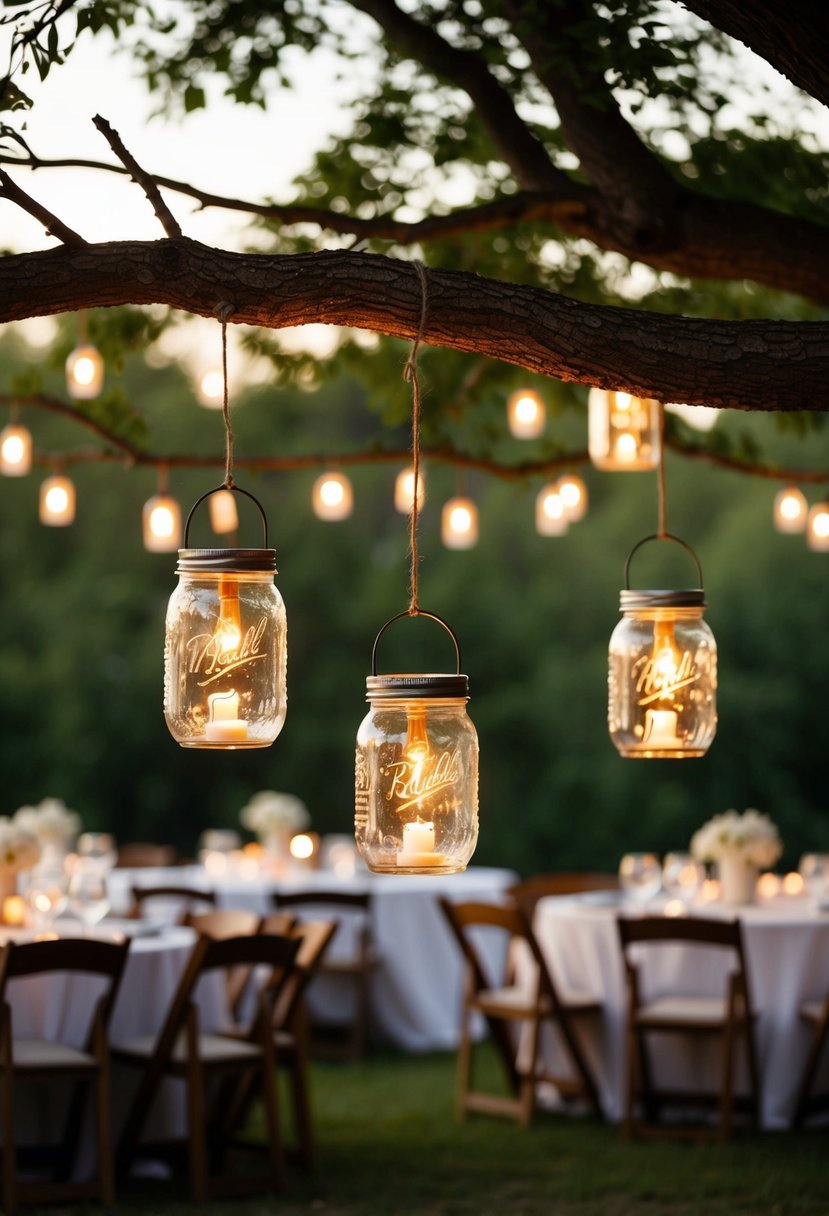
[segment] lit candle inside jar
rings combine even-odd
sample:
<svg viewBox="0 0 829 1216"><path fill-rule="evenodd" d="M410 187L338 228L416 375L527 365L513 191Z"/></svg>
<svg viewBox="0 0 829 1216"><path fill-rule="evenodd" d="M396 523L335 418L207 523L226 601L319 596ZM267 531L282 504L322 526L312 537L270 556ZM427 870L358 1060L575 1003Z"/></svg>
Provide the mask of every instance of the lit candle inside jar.
<svg viewBox="0 0 829 1216"><path fill-rule="evenodd" d="M233 690L227 692L210 694L208 698L209 720L205 728L205 738L218 742L232 742L246 740L248 736L247 723L239 718L239 695Z"/></svg>
<svg viewBox="0 0 829 1216"><path fill-rule="evenodd" d="M666 710L647 710L645 717L645 725L642 743L650 747L683 747L683 741L677 734L678 715L676 711Z"/></svg>
<svg viewBox="0 0 829 1216"><path fill-rule="evenodd" d="M417 821L403 824L403 837L402 848L398 853L398 866L425 867L444 865L444 854L435 852L435 831L433 822Z"/></svg>
<svg viewBox="0 0 829 1216"><path fill-rule="evenodd" d="M7 897L3 900L2 907L2 919L3 923L9 926L25 926L27 909L25 900L20 895L12 895Z"/></svg>

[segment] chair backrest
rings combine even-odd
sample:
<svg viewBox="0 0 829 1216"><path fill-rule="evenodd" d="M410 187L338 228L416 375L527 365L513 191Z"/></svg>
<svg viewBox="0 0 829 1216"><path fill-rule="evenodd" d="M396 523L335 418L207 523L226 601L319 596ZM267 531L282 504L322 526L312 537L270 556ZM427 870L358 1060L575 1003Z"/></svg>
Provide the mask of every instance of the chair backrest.
<svg viewBox="0 0 829 1216"><path fill-rule="evenodd" d="M0 951L0 1006L5 1001L8 982L14 979L41 974L64 972L97 976L106 982L103 992L95 1006L96 1016L106 1027L118 992L129 947L129 940L114 942L83 938L67 938L23 943L8 942Z"/></svg>
<svg viewBox="0 0 829 1216"><path fill-rule="evenodd" d="M133 885L131 889L132 903L129 915L133 917L139 917L146 912L146 905L153 900L159 908L175 909L168 919L181 921L197 907L215 907L217 900L216 893L212 890L202 890L176 885L145 886Z"/></svg>
<svg viewBox="0 0 829 1216"><path fill-rule="evenodd" d="M747 1006L750 1008L748 975L740 921L688 916L676 917L618 917L617 921L623 956L629 973L635 969L631 961L630 948L639 945L654 947L682 944L722 951L730 955L730 973L743 992Z"/></svg>
<svg viewBox="0 0 829 1216"><path fill-rule="evenodd" d="M589 891L618 889L618 878L616 874L605 872L558 871L534 875L508 888L507 893L519 903L527 914L531 917L539 899L549 896L578 894Z"/></svg>
<svg viewBox="0 0 829 1216"><path fill-rule="evenodd" d="M488 928L500 931L503 936L505 946L503 958L505 966L515 943L522 943L529 952L536 969L539 996L544 992L551 1000L554 1008L560 1007L560 999L545 959L534 933L531 924L522 907L515 903L499 904L481 901L453 902L443 897L438 897L440 906L465 958L476 991L503 986L504 980L498 976L493 976L481 950L475 931Z"/></svg>
<svg viewBox="0 0 829 1216"><path fill-rule="evenodd" d="M372 901L371 892L348 892L336 890L311 889L307 890L273 893L273 905L278 908L295 907L314 905L324 905L336 908L370 911Z"/></svg>
<svg viewBox="0 0 829 1216"><path fill-rule="evenodd" d="M124 868L166 867L175 865L178 857L176 848L172 845L160 844L145 842L134 842L117 846L117 866Z"/></svg>
<svg viewBox="0 0 829 1216"><path fill-rule="evenodd" d="M355 892L332 889L304 889L295 891L277 892L272 897L275 908L313 912L315 918L334 920L342 925L341 936L345 941L338 940L338 953L345 947L348 958L356 957L359 966L368 966L372 933L372 896L369 891Z"/></svg>
<svg viewBox="0 0 829 1216"><path fill-rule="evenodd" d="M259 932L262 924L262 918L258 913L244 909L228 909L223 908L201 913L186 913L184 923L199 933L215 939L242 936ZM273 929L269 932L284 932L280 929Z"/></svg>

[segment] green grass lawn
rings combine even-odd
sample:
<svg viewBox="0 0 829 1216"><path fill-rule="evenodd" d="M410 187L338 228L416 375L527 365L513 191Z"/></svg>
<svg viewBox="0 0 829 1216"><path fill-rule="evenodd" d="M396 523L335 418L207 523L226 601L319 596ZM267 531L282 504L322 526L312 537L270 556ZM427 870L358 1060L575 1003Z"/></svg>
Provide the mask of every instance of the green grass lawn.
<svg viewBox="0 0 829 1216"><path fill-rule="evenodd" d="M476 1115L461 1125L453 1114L454 1055L404 1056L375 1054L359 1065L315 1064L313 1079L319 1162L311 1175L290 1164L288 1192L210 1204L204 1210L191 1205L184 1177L171 1184L146 1181L121 1184L117 1212L183 1216L206 1210L212 1216L318 1213L322 1216L624 1216L829 1216L829 1130L796 1135L739 1132L728 1146L679 1142L622 1142L618 1130L595 1119L543 1114L529 1131L506 1120Z"/></svg>

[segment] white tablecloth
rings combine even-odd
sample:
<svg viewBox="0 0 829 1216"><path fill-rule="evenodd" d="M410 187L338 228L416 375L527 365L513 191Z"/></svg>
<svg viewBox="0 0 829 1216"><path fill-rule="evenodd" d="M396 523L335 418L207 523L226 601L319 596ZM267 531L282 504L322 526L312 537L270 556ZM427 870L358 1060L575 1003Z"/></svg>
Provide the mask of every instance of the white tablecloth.
<svg viewBox="0 0 829 1216"><path fill-rule="evenodd" d="M829 915L817 911L805 898L784 897L737 909L717 905L695 910L695 914L741 919L752 1003L757 1015L755 1034L761 1083L761 1123L765 1128L780 1129L790 1124L799 1080L810 1038L797 1013L804 1000L822 1000L829 991ZM579 897L549 897L538 902L535 919L536 933L557 981L565 990L590 991L602 1004L602 1020L587 1038L588 1056L594 1067L606 1117L620 1120L624 1104L626 993L616 916L629 910L613 900L611 892ZM688 1083L689 1075L704 1084L718 1085L714 1054L701 1043L694 1045L683 1039L652 1035L657 1083ZM691 947L663 947L658 979L659 986L677 992L708 994L722 991L722 970ZM829 1085L829 1061L824 1060L822 1078Z"/></svg>
<svg viewBox="0 0 829 1216"><path fill-rule="evenodd" d="M365 872L346 879L322 870L298 871L279 878L210 878L200 865L162 870L115 870L110 877L110 897L114 907L123 910L128 906L130 887L172 884L215 889L220 906L251 909L264 914L273 911L272 895L275 890L322 889L372 893L373 940L381 959L371 983L371 1029L375 1035L390 1044L412 1052L456 1048L459 1036L463 963L436 899L439 894L455 901L502 899L506 887L518 879L510 870L476 867L455 875L376 875ZM350 994L330 987L329 1013L334 1021L341 1009L332 1007L349 998ZM331 943L334 955L348 950L348 934L345 922ZM317 1003L327 995L317 992Z"/></svg>

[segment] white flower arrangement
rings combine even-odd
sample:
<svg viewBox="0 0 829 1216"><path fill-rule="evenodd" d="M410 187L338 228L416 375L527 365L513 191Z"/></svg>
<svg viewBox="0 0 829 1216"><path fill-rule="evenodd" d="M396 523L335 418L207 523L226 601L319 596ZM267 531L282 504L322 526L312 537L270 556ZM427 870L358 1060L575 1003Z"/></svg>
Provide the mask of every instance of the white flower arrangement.
<svg viewBox="0 0 829 1216"><path fill-rule="evenodd" d="M294 795L269 791L261 791L253 796L240 813L240 820L243 826L256 834L262 840L277 834L297 832L310 824L310 816L304 803Z"/></svg>
<svg viewBox="0 0 829 1216"><path fill-rule="evenodd" d="M68 809L62 800L54 797L46 797L37 806L26 806L19 809L14 816L14 823L22 830L36 837L42 845L68 845L81 829L81 819L77 813Z"/></svg>
<svg viewBox="0 0 829 1216"><path fill-rule="evenodd" d="M715 816L693 835L690 848L694 859L701 862L717 862L726 859L742 860L745 864L762 868L767 868L775 864L782 852L782 845L777 828L767 815L750 807L741 814L732 809Z"/></svg>
<svg viewBox="0 0 829 1216"><path fill-rule="evenodd" d="M34 867L38 862L40 855L40 846L36 837L7 816L0 816L0 870L16 872Z"/></svg>

